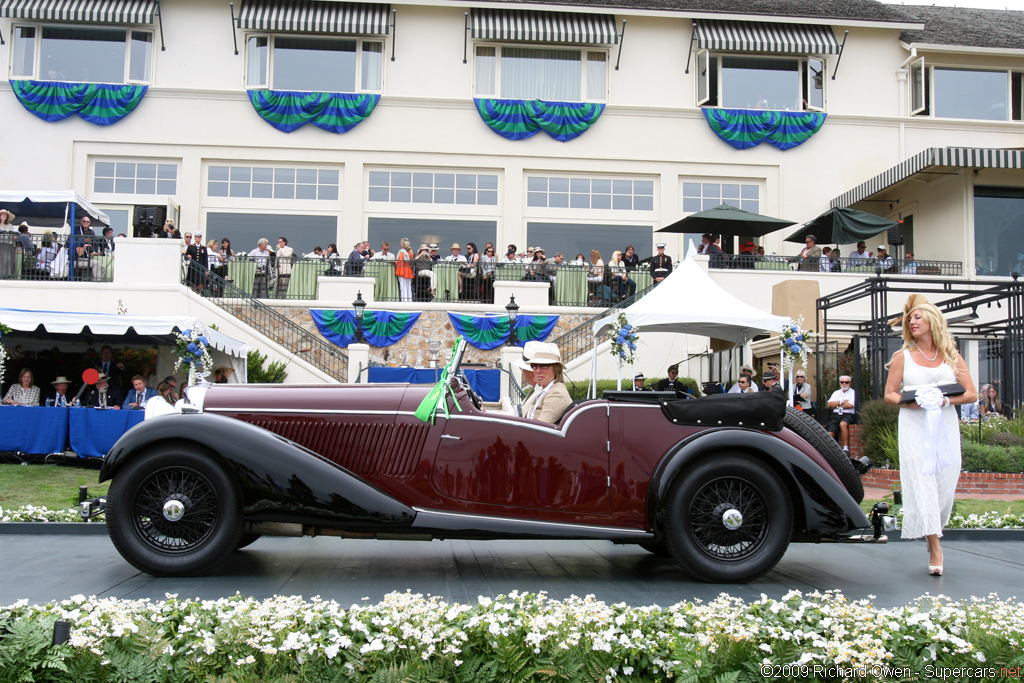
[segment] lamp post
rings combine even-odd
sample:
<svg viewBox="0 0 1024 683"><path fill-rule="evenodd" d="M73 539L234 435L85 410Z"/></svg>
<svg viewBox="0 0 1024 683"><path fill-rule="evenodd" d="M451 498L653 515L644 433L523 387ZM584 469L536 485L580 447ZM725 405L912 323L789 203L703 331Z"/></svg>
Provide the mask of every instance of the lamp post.
<svg viewBox="0 0 1024 683"><path fill-rule="evenodd" d="M365 309L367 304L361 297L361 290L357 292L357 298L353 303L354 314L357 328L355 342L360 343L365 342L365 338L363 333L362 324Z"/></svg>
<svg viewBox="0 0 1024 683"><path fill-rule="evenodd" d="M518 341L517 339L515 327L518 315L519 307L515 302L514 295L511 295L509 303L505 307L509 324L509 335L506 343L511 346L516 346Z"/></svg>

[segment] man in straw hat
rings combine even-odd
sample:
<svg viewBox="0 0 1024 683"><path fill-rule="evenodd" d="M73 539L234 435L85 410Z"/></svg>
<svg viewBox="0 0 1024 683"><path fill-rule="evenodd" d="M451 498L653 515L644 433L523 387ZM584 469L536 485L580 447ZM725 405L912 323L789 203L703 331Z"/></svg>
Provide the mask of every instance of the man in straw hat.
<svg viewBox="0 0 1024 683"><path fill-rule="evenodd" d="M86 394L83 405L87 407L120 409L119 394L108 384L109 378L107 375L101 372L95 384Z"/></svg>
<svg viewBox="0 0 1024 683"><path fill-rule="evenodd" d="M536 389L522 406L522 413L524 417L554 424L559 421L572 400L563 382L564 367L561 361L559 347L553 343L538 343L529 358L524 355L523 362L528 364L532 371Z"/></svg>
<svg viewBox="0 0 1024 683"><path fill-rule="evenodd" d="M749 391L740 386L740 382L735 383L729 390L728 393L744 393L757 392L758 388L757 384L753 382L754 371L750 365L742 365L740 368L740 376L746 376L748 380Z"/></svg>
<svg viewBox="0 0 1024 683"><path fill-rule="evenodd" d="M72 397L67 396L67 391L70 385L70 381L64 376L59 376L51 383L54 388L54 392L47 397L45 405L57 407L67 407L72 405L73 401Z"/></svg>

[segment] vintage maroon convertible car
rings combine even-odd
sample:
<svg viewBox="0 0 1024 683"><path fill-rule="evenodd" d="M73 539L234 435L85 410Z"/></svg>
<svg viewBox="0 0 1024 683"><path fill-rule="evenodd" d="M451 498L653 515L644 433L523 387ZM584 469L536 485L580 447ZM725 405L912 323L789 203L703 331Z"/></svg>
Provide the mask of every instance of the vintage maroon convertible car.
<svg viewBox="0 0 1024 683"><path fill-rule="evenodd" d="M467 383L454 379L449 418L439 413L432 424L414 416L429 388L415 385L215 385L190 388L187 412L146 421L123 435L105 459L99 481L113 480L104 503L110 537L121 554L134 566L153 575L178 576L206 573L232 552L265 535L333 535L352 538L428 539L607 539L671 556L688 574L703 581L742 582L762 576L777 564L791 541L868 540L845 534L872 525L857 504L864 492L850 462L816 422L787 406L780 394L726 395L684 401L660 394L623 392L572 404L557 425L483 410Z"/></svg>

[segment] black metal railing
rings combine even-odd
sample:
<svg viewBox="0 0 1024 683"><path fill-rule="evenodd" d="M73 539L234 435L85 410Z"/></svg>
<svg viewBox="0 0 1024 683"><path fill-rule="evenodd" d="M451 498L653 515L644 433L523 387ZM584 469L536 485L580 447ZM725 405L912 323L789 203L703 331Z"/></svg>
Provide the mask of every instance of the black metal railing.
<svg viewBox="0 0 1024 683"><path fill-rule="evenodd" d="M348 372L348 357L342 350L318 337L260 301L249 293L235 286L233 282L208 269L200 267L188 259L182 259L181 282L211 302L281 345L340 382L347 382Z"/></svg>
<svg viewBox="0 0 1024 683"><path fill-rule="evenodd" d="M103 237L89 237L59 238L52 235L41 236L14 232L2 232L0 236L0 279L32 280L36 281L67 280L94 282L109 282L113 280L113 264L114 252ZM75 244L71 245L71 239L75 239Z"/></svg>
<svg viewBox="0 0 1024 683"><path fill-rule="evenodd" d="M655 289L653 284L638 291L634 294L620 300L558 337L552 342L558 345L563 363L567 363L593 349L596 344L602 343L605 335L595 340L593 336L593 323L615 311L625 309Z"/></svg>
<svg viewBox="0 0 1024 683"><path fill-rule="evenodd" d="M821 273L862 273L866 275L875 274L878 266L884 274L925 275L958 276L963 275L963 266L962 262L894 258L880 259L873 257L862 258L852 257L809 259L801 264L796 256L771 255L726 255L712 256L709 264L709 268L733 269L774 270L778 271L805 270Z"/></svg>
<svg viewBox="0 0 1024 683"><path fill-rule="evenodd" d="M514 373L501 368L501 372L507 376L508 395L510 404L514 410L518 413L520 408L525 401L525 392L517 380Z"/></svg>

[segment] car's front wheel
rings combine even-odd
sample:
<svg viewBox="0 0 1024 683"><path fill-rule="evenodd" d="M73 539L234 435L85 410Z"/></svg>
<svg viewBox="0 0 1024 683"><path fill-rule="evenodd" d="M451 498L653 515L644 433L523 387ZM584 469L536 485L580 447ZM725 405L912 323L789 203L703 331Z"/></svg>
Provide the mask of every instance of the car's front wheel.
<svg viewBox="0 0 1024 683"><path fill-rule="evenodd" d="M785 553L791 537L793 520L792 504L786 487L771 468L752 457L736 455L716 455L695 463L684 470L671 487L668 500L665 535L672 556L684 571L700 581L728 583L745 582L761 577L773 568Z"/></svg>
<svg viewBox="0 0 1024 683"><path fill-rule="evenodd" d="M127 561L140 570L156 576L191 576L205 573L238 546L243 530L240 496L237 482L212 456L196 447L167 444L137 455L116 475L108 493L106 511L108 532L116 548Z"/></svg>

